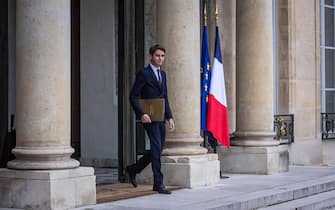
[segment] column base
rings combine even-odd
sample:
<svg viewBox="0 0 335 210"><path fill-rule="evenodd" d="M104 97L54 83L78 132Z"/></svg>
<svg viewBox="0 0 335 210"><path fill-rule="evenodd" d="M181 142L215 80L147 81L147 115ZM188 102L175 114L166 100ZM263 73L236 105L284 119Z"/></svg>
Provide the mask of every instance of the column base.
<svg viewBox="0 0 335 210"><path fill-rule="evenodd" d="M256 147L255 146L251 147L231 146L229 150L222 146L217 147L220 163L220 167L222 172L231 173L237 173L260 174L272 174L284 172L288 172L289 160L288 145L278 145L280 146Z"/></svg>
<svg viewBox="0 0 335 210"><path fill-rule="evenodd" d="M187 134L186 136L182 134L174 134L173 136L169 136L167 137L165 142L164 147L162 154L164 156L181 156L200 155L207 154L207 151L208 152L206 148L200 146L202 140L198 134Z"/></svg>
<svg viewBox="0 0 335 210"><path fill-rule="evenodd" d="M93 168L85 167L78 167L80 168L65 170L40 171L28 170L22 170L0 169L0 208L8 208L31 209L41 210L56 209L68 209L96 203L96 183Z"/></svg>
<svg viewBox="0 0 335 210"><path fill-rule="evenodd" d="M186 187L191 188L200 186L204 186L216 184L220 179L220 163L217 154L203 154L205 155L183 156L163 156L161 159L162 172L164 176L164 185L174 185ZM138 175L136 179L140 183L153 184L153 177L152 172L151 165L150 165L144 169L142 173Z"/></svg>
<svg viewBox="0 0 335 210"><path fill-rule="evenodd" d="M17 146L12 152L17 158L7 163L7 167L11 169L35 170L42 170L65 169L71 169L76 168L81 164L76 160L69 157L74 153L74 149L71 147L58 147L53 148L47 147L36 147L38 148L21 147Z"/></svg>

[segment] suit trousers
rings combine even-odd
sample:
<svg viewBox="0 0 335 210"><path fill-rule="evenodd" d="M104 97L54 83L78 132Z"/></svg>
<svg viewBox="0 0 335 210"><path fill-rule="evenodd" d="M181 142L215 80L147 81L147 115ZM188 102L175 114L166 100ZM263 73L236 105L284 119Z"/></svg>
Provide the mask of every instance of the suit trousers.
<svg viewBox="0 0 335 210"><path fill-rule="evenodd" d="M151 161L152 164L152 168L154 180L154 186L159 186L163 184L163 175L161 171L161 156L163 148L165 141L166 130L165 129L165 123L163 122L154 122L150 123L147 123L143 124L144 127L147 133L150 140L150 150L149 152L144 154L135 164L131 165L131 170L136 173L140 173Z"/></svg>

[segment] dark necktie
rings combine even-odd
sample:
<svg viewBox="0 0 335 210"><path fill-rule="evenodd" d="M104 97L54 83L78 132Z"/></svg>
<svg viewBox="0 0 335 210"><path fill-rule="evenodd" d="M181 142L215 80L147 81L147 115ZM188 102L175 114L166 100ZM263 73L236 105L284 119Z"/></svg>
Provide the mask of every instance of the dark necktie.
<svg viewBox="0 0 335 210"><path fill-rule="evenodd" d="M158 80L160 84L162 82L161 77L160 71L161 70L157 69Z"/></svg>

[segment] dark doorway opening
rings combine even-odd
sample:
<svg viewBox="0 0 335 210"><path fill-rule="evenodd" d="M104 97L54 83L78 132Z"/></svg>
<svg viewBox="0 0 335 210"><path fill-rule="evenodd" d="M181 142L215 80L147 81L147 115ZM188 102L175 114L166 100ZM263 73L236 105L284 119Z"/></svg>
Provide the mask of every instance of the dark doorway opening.
<svg viewBox="0 0 335 210"><path fill-rule="evenodd" d="M79 160L80 156L80 110L81 112L80 105L80 0L71 0L71 146L76 150L72 157Z"/></svg>
<svg viewBox="0 0 335 210"><path fill-rule="evenodd" d="M8 146L9 141L8 136L8 77L8 66L9 68L8 61L8 2L8 0L0 1L0 167L5 168L9 157L10 152Z"/></svg>

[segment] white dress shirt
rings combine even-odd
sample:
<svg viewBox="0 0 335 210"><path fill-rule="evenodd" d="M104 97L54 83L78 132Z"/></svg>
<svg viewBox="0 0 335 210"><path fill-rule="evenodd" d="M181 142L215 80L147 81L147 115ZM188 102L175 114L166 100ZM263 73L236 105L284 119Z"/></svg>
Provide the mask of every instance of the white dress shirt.
<svg viewBox="0 0 335 210"><path fill-rule="evenodd" d="M161 82L161 78L160 80L161 76L160 72L156 71L161 69L154 66L155 65L150 64L151 68L153 71L156 77L157 81Z"/></svg>

